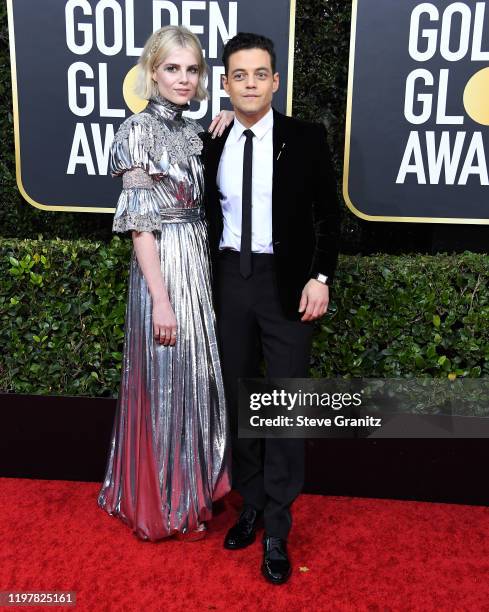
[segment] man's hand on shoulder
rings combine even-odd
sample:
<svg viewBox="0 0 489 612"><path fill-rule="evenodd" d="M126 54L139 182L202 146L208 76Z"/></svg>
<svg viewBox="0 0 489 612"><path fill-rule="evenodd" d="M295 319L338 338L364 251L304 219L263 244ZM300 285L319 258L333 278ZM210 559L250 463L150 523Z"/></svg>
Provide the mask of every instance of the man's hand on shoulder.
<svg viewBox="0 0 489 612"><path fill-rule="evenodd" d="M329 287L318 280L312 279L311 278L305 286L302 292L299 308L299 312L304 313L300 321L312 321L320 318L326 313L329 301Z"/></svg>
<svg viewBox="0 0 489 612"><path fill-rule="evenodd" d="M210 125L208 130L212 137L221 136L226 128L234 119L234 111L223 110L215 116Z"/></svg>

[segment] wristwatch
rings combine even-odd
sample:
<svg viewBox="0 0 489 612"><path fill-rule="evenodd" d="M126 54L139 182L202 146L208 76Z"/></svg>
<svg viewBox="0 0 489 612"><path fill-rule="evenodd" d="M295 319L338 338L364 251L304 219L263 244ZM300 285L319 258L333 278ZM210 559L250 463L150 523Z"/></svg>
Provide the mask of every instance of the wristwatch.
<svg viewBox="0 0 489 612"><path fill-rule="evenodd" d="M328 276L321 273L319 273L313 278L316 280L326 285L329 285L329 278Z"/></svg>

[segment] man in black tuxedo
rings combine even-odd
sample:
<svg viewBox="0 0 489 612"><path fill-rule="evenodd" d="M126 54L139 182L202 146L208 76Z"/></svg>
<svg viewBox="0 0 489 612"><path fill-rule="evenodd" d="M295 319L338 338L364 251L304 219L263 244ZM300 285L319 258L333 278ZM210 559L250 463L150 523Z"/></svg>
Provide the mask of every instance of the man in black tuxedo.
<svg viewBox="0 0 489 612"><path fill-rule="evenodd" d="M291 525L290 507L303 485L304 441L297 439L246 439L237 437L238 379L260 377L261 355L265 361L268 376L272 378L307 377L314 321L326 313L329 299L329 287L336 267L339 235L339 209L335 183L324 126L287 117L272 109L272 98L279 86L279 76L275 69L275 54L272 41L259 35L240 33L226 44L223 55L225 70L223 85L234 107L235 119L220 138L208 139L204 155L210 247L214 270L215 300L224 379L233 443L233 483L243 497L244 505L238 521L228 532L223 546L228 549L241 549L254 542L258 519L263 518L265 530L262 572L271 583L280 584L289 578L291 571L286 544Z"/></svg>

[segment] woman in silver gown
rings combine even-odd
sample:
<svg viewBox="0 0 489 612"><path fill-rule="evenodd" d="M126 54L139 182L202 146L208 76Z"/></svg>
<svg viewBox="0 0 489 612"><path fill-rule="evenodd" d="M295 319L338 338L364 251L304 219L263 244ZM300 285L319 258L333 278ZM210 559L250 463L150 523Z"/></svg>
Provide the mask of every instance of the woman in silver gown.
<svg viewBox="0 0 489 612"><path fill-rule="evenodd" d="M155 541L173 535L185 539L199 539L205 535L205 522L212 517L212 503L230 490L227 420L211 295L206 227L203 218L203 170L200 158L203 128L195 121L182 116L191 98L204 99L203 82L205 64L198 39L183 27L166 26L149 37L139 61L140 77L138 93L150 100L145 110L128 118L119 128L111 149L111 175L122 176L123 189L118 201L113 223L114 232L131 232L134 245L130 266L122 377L105 478L98 499L99 506L125 522L140 539Z"/></svg>

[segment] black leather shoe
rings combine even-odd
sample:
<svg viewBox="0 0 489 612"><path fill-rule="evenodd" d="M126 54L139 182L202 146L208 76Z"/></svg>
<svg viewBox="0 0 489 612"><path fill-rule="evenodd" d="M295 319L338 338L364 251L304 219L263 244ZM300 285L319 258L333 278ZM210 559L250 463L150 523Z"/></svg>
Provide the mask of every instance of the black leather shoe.
<svg viewBox="0 0 489 612"><path fill-rule="evenodd" d="M228 531L224 541L224 548L232 550L241 549L247 547L255 541L256 535L257 519L261 516L261 512L257 511L253 506L245 505L236 524Z"/></svg>
<svg viewBox="0 0 489 612"><path fill-rule="evenodd" d="M292 569L287 553L287 547L286 540L278 537L266 536L263 538L264 554L262 568L262 573L267 580L274 584L283 584L289 579Z"/></svg>

